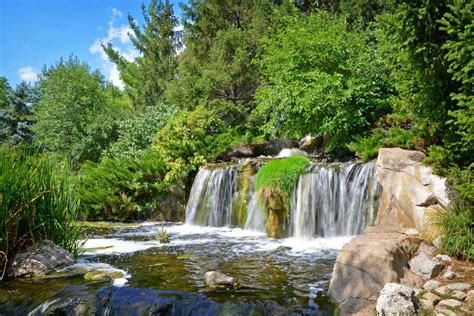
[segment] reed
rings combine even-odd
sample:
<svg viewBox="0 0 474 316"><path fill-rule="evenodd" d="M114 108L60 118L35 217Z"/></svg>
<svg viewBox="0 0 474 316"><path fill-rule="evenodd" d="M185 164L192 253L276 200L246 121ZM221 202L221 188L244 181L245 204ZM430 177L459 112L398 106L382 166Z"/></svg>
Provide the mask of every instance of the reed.
<svg viewBox="0 0 474 316"><path fill-rule="evenodd" d="M15 254L36 243L40 243L45 240L50 240L76 255L80 247L78 240L82 229L73 223L76 218L79 205L70 176L66 170L59 168L49 155L39 153L38 148L21 148L13 149L7 146L1 146L0 152L0 252L4 253L0 257L0 267L5 265L13 258Z"/></svg>

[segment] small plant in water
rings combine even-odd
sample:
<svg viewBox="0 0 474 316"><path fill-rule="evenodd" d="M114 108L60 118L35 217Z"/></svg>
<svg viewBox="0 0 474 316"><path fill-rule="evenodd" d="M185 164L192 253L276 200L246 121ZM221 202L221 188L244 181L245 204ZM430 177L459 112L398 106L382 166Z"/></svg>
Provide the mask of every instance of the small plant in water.
<svg viewBox="0 0 474 316"><path fill-rule="evenodd" d="M161 242L159 243L170 243L170 240L168 232L165 230L164 229L164 218L162 214L160 214L161 227L161 231L156 234L155 238Z"/></svg>

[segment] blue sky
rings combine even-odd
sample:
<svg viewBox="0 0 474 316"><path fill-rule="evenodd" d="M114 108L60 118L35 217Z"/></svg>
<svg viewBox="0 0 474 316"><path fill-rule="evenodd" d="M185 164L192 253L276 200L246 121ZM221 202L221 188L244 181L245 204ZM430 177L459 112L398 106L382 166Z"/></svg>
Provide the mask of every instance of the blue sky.
<svg viewBox="0 0 474 316"><path fill-rule="evenodd" d="M137 56L137 52L131 44L127 35L129 30L127 18L128 12L141 23L142 19L141 8L142 0L0 0L0 76L6 76L12 87L24 80L33 82L44 65L51 65L62 57L66 58L72 53L91 65L93 69L100 69L104 76L118 86L121 85L116 68L107 59L100 47L101 42L112 41L125 57L131 59ZM182 1L172 0L175 10L179 10L177 3Z"/></svg>

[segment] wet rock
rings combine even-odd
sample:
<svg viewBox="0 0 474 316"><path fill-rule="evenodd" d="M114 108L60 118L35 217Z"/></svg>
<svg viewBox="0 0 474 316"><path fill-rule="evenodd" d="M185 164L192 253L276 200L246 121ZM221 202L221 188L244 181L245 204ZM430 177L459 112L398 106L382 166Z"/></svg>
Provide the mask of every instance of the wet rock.
<svg viewBox="0 0 474 316"><path fill-rule="evenodd" d="M314 137L310 135L306 135L303 139L300 140L298 144L300 150L303 150L309 153L313 153L316 149L322 146L323 142L323 137Z"/></svg>
<svg viewBox="0 0 474 316"><path fill-rule="evenodd" d="M405 150L398 148L383 148L379 150L377 162L377 179L383 189L379 208L376 221L376 225L385 225L389 226L396 225L407 228L414 228L422 230L426 224L425 213L438 211L440 205L447 205L448 201L445 183L446 179L433 175L431 167L423 166L421 162L425 156L422 152Z"/></svg>
<svg viewBox="0 0 474 316"><path fill-rule="evenodd" d="M223 273L216 271L207 271L204 276L204 280L206 284L207 285L211 287L224 286L233 286L234 282L234 278L226 275Z"/></svg>
<svg viewBox="0 0 474 316"><path fill-rule="evenodd" d="M383 288L377 301L376 307L377 315L383 316L387 315L415 315L418 309L418 303L414 293L413 289L403 285L395 283L387 283Z"/></svg>
<svg viewBox="0 0 474 316"><path fill-rule="evenodd" d="M430 292L423 294L423 299L420 301L423 306L428 309L433 309L436 304L440 301L440 297Z"/></svg>
<svg viewBox="0 0 474 316"><path fill-rule="evenodd" d="M364 236L359 236L353 239L341 249L336 260L329 288L329 294L338 305L342 313L355 313L375 304L384 283L399 282L405 275L407 263L410 257L411 237L404 234L404 230L397 227L386 227L376 226L367 228Z"/></svg>
<svg viewBox="0 0 474 316"><path fill-rule="evenodd" d="M73 264L74 263L74 259L72 255L61 247L54 244L54 243L46 240L43 244L33 247L25 252L16 255L12 264L9 268L7 274L11 278L21 278L38 277L46 275Z"/></svg>
<svg viewBox="0 0 474 316"><path fill-rule="evenodd" d="M461 306L462 304L461 302L455 299L443 299L445 300L441 300L438 304L439 307L443 307L456 308Z"/></svg>
<svg viewBox="0 0 474 316"><path fill-rule="evenodd" d="M424 289L429 290L433 290L437 288L441 285L441 283L435 280L428 280L423 286Z"/></svg>
<svg viewBox="0 0 474 316"><path fill-rule="evenodd" d="M409 262L410 268L413 272L425 278L426 279L430 279L435 277L443 270L444 264L433 258L433 259L429 258L425 253L421 253L416 256Z"/></svg>

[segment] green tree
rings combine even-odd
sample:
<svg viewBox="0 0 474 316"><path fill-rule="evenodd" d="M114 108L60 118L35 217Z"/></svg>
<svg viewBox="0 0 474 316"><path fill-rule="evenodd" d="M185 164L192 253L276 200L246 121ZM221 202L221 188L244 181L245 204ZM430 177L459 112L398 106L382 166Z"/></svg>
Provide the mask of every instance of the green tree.
<svg viewBox="0 0 474 316"><path fill-rule="evenodd" d="M41 98L34 117L36 123L33 128L38 143L46 146L46 148L63 156L71 162L74 167L87 160L98 161L103 150L108 147L111 142L117 139L118 120L123 117L127 105L118 89L107 83L98 71L91 71L89 66L73 56L66 61L62 59L53 66L47 68L45 67L39 77L39 86Z"/></svg>
<svg viewBox="0 0 474 316"><path fill-rule="evenodd" d="M326 150L345 150L345 144L352 140L353 135L359 134L371 128L375 121L389 110L388 98L390 91L374 45L370 40L368 32L348 31L343 17L334 17L325 12L313 13L308 16L295 12L281 17L281 27L272 34L262 40L263 52L261 59L261 67L264 81L257 92L257 107L252 114L252 119L259 127L260 131L271 137L280 137L299 138L308 133L323 136L328 140Z"/></svg>
<svg viewBox="0 0 474 316"><path fill-rule="evenodd" d="M31 113L33 106L38 102L33 88L23 80L13 91L7 91L7 97L5 101L7 105L3 108L0 108L0 143L9 142L12 144L31 143L33 136L31 129L32 122L31 119Z"/></svg>
<svg viewBox="0 0 474 316"><path fill-rule="evenodd" d="M11 92L11 88L9 84L7 79L4 77L0 77L0 109L7 107L9 104L9 96Z"/></svg>
<svg viewBox="0 0 474 316"><path fill-rule="evenodd" d="M142 12L145 23L142 29L130 14L128 18L130 26L133 31L130 38L134 46L142 55L133 61L127 60L116 51L110 43L103 47L104 51L117 66L120 72L120 78L124 82L126 91L136 109L144 110L147 106L155 106L161 98L168 83L174 79L176 72L176 56L177 52L180 48L180 43L179 32L175 31L178 25L178 20L174 15L172 6L168 0L164 1L160 0L151 0L148 8L142 3Z"/></svg>

